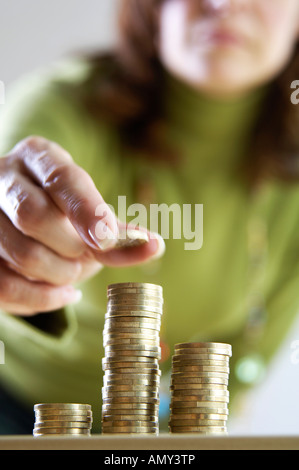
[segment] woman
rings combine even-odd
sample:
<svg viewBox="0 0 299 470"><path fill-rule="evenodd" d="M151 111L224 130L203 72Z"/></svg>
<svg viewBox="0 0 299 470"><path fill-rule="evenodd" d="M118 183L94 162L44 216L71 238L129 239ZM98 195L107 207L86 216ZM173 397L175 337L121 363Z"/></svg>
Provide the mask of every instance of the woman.
<svg viewBox="0 0 299 470"><path fill-rule="evenodd" d="M64 64L61 72L47 73L22 83L8 102L2 117L0 177L0 256L0 309L1 338L5 345L5 364L0 368L2 392L3 433L30 433L32 428L32 405L38 402L87 402L93 405L97 432L101 405L101 347L107 284L132 280L163 285L165 305L161 335L163 354L161 367L166 377L169 370L174 343L198 340L229 342L233 348L230 379L231 404L239 391L261 379L268 363L292 324L299 305L297 289L298 216L299 194L296 171L298 150L297 109L291 102L291 82L298 78L299 56L297 45L299 6L297 0L122 0L118 45L112 54ZM151 204L204 204L203 246L196 250L185 250L185 239L165 239L166 251L160 237L153 233L147 246L117 251L114 246L118 223L108 203L117 209L118 195L126 196L126 204L142 203L149 209ZM105 212L105 226L98 226L99 220L95 215L99 205Z"/></svg>

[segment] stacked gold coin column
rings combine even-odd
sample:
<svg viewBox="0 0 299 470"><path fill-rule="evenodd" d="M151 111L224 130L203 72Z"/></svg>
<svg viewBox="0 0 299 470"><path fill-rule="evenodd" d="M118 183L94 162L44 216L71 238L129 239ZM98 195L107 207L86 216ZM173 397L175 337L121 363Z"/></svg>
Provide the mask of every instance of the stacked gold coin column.
<svg viewBox="0 0 299 470"><path fill-rule="evenodd" d="M229 359L232 354L231 345L220 343L204 343L182 343L175 345L175 351L172 358L171 393L169 427L170 433L185 433L196 432L204 435L219 434L227 434L227 427L229 396L228 386L229 376Z"/></svg>
<svg viewBox="0 0 299 470"><path fill-rule="evenodd" d="M42 436L57 435L80 436L90 436L92 425L92 412L91 405L85 404L63 403L45 403L34 405L35 416L35 420L33 434L35 437Z"/></svg>
<svg viewBox="0 0 299 470"><path fill-rule="evenodd" d="M160 343L160 329L163 306L163 293L161 287L153 284L135 283L122 283L108 286L108 307L105 319L103 338L105 353L102 363L104 374L102 393L102 433L144 433L157 434L159 430L159 396L160 376L159 361L161 356Z"/></svg>

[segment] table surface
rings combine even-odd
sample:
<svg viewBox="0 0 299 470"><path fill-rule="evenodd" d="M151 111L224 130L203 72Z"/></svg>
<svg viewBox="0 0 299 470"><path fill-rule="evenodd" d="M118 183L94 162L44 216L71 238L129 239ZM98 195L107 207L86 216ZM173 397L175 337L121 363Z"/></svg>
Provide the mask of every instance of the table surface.
<svg viewBox="0 0 299 470"><path fill-rule="evenodd" d="M149 436L139 435L135 437L129 436L124 436L92 435L88 437L60 437L56 436L46 437L20 436L0 436L0 450L91 450L299 450L299 436L221 436L207 437L195 436L192 434L185 434L181 436L172 435L165 433L158 436Z"/></svg>

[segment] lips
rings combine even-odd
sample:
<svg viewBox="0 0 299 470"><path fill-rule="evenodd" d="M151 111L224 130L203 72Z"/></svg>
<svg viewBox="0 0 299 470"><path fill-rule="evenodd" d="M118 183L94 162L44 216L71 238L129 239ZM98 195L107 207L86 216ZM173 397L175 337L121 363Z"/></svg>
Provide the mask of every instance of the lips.
<svg viewBox="0 0 299 470"><path fill-rule="evenodd" d="M226 45L243 45L244 43L244 39L238 34L230 31L222 30L214 30L216 31L212 31L206 35L206 39L214 43Z"/></svg>

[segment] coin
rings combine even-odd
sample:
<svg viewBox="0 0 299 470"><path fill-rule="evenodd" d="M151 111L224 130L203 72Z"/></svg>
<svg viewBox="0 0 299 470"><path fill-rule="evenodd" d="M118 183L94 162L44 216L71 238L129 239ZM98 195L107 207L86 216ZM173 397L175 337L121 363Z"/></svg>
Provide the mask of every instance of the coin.
<svg viewBox="0 0 299 470"><path fill-rule="evenodd" d="M149 242L149 237L147 233L143 231L137 229L125 228L126 229L119 228L119 232L118 237L116 244L114 248L117 249L131 248L134 247L141 246Z"/></svg>
<svg viewBox="0 0 299 470"><path fill-rule="evenodd" d="M196 392L196 394L207 395L223 397L229 397L229 392L225 390L218 390L208 389L198 388L198 385L202 385L200 384L190 384L186 385L181 384L177 385L179 386L173 385L170 386L170 390L175 392L176 391L185 391L192 390L192 394L194 389Z"/></svg>
<svg viewBox="0 0 299 470"><path fill-rule="evenodd" d="M191 357L194 355L189 354L185 355L175 356L172 357L172 363L176 363L176 362L185 364L189 362L196 365L202 365L201 362L203 359L210 360L214 360L226 362L226 365L228 365L229 361L228 355L227 358L226 360L225 357L226 356L209 353L204 353L196 355L196 357Z"/></svg>
<svg viewBox="0 0 299 470"><path fill-rule="evenodd" d="M198 379L205 378L215 378L224 379L228 380L229 376L229 374L228 373L218 372L208 372L198 371L197 373L197 377ZM176 370L175 368L174 370Z"/></svg>
<svg viewBox="0 0 299 470"><path fill-rule="evenodd" d="M105 353L110 352L121 350L130 351L148 351L152 352L161 353L161 347L159 346L155 346L139 344L127 344L123 345L123 344L118 343L111 346L106 346L105 349Z"/></svg>
<svg viewBox="0 0 299 470"><path fill-rule="evenodd" d="M112 416L112 417L127 416L134 416L134 420L137 417L154 418L152 417L158 418L157 409L150 410L142 409L136 409L134 408L130 410L126 409L120 409L108 407L109 408L104 408L102 411L102 417L105 418Z"/></svg>
<svg viewBox="0 0 299 470"><path fill-rule="evenodd" d="M52 427L56 428L60 427L69 428L86 428L90 429L90 424L86 422L72 421L64 421L62 422L61 420L55 421L50 421L46 420L48 421L35 421L35 427L44 428L52 428Z"/></svg>
<svg viewBox="0 0 299 470"><path fill-rule="evenodd" d="M154 284L150 283L129 282L128 282L124 282L126 283L116 283L108 285L108 291L112 289L121 288L137 288L152 289L157 290L160 292L162 292L162 287L159 285Z"/></svg>
<svg viewBox="0 0 299 470"><path fill-rule="evenodd" d="M109 404L109 403L113 404L120 403L135 403L154 404L158 404L159 402L159 398L153 397L111 397L107 398L103 397L103 403Z"/></svg>
<svg viewBox="0 0 299 470"><path fill-rule="evenodd" d="M105 315L105 320L113 319L118 318L116 319L127 318L134 319L136 320L140 318L156 320L155 321L161 322L162 318L162 316L160 313L156 313L143 310L143 311L130 310L122 311L118 310L116 311L108 311Z"/></svg>
<svg viewBox="0 0 299 470"><path fill-rule="evenodd" d="M48 408L49 409L54 409L73 410L75 411L80 410L84 410L91 411L91 405L86 404L64 403L45 403L41 404L35 404L34 406L34 410L43 410Z"/></svg>
<svg viewBox="0 0 299 470"><path fill-rule="evenodd" d="M35 427L33 433L34 431L34 435L36 435L43 434L41 435L50 434L89 434L91 430L83 428L78 428L58 427L56 428L52 427L48 428L42 427Z"/></svg>
<svg viewBox="0 0 299 470"><path fill-rule="evenodd" d="M154 404L141 402L136 404L137 403L126 402L128 403L109 403L109 402L103 404L103 410L115 410L119 411L120 410L123 412L122 410L128 410L129 413L145 411L146 412L153 412L158 411L159 407L159 403Z"/></svg>
<svg viewBox="0 0 299 470"><path fill-rule="evenodd" d="M221 416L225 415L228 416L229 412L228 408L224 410L219 410L215 411L216 409L217 408L213 408L195 407L189 407L189 403L187 407L183 407L171 406L170 408L173 414L177 415L181 413L184 414L189 413L190 415L193 414L202 414L211 415L209 414Z"/></svg>
<svg viewBox="0 0 299 470"><path fill-rule="evenodd" d="M137 304L131 304L111 305L110 303L109 307L108 312L112 314L116 312L120 312L128 314L127 312L135 312L133 311L141 312L145 311L146 312L154 313L162 315L163 313L163 307L161 306L148 305L141 303Z"/></svg>
<svg viewBox="0 0 299 470"><path fill-rule="evenodd" d="M105 426L103 429L104 432L119 433L139 433L158 432L158 430L159 430L157 426L120 426L122 427L116 426L109 426L111 427Z"/></svg>
<svg viewBox="0 0 299 470"><path fill-rule="evenodd" d="M63 418L67 419L70 417L75 416L79 418L92 418L92 411L76 410L77 411L59 409L49 408L45 408L47 409L43 409L37 410L35 412L35 416L60 416Z"/></svg>
<svg viewBox="0 0 299 470"><path fill-rule="evenodd" d="M177 413L172 413L171 418L175 418L177 420L181 420L183 421L187 419L193 419L214 420L220 420L227 421L228 415L224 414L206 413L192 413L181 412Z"/></svg>
<svg viewBox="0 0 299 470"><path fill-rule="evenodd" d="M183 343L177 343L175 346L175 350L180 349L190 349L207 348L211 348L209 347L216 348L223 348L231 352L232 352L232 348L230 344L225 343L213 342L193 342L185 343L187 342Z"/></svg>
<svg viewBox="0 0 299 470"><path fill-rule="evenodd" d="M193 430L194 431L206 431L204 432L211 431L227 431L226 426L198 426L194 425L190 426L186 425L187 426L177 426L175 427L176 431L181 431L188 432ZM173 433L173 428L172 431Z"/></svg>
<svg viewBox="0 0 299 470"><path fill-rule="evenodd" d="M114 328L109 330L105 330L103 331L104 337L104 341L108 339L108 340L113 339L123 339L129 338L133 339L133 338L141 340L143 339L148 340L154 340L159 341L159 334L153 330L143 329L138 329L141 331L136 331L139 330L135 328L133 332L125 332L123 333L119 331L117 333Z"/></svg>
<svg viewBox="0 0 299 470"><path fill-rule="evenodd" d="M163 305L163 297L159 295L157 296L154 294L148 293L128 294L123 293L119 294L109 294L108 298L108 302L115 302L113 301L124 303L128 302L129 303L139 303L140 300L143 305L143 302L157 303L159 307Z"/></svg>
<svg viewBox="0 0 299 470"><path fill-rule="evenodd" d="M90 423L92 422L92 418L91 416L75 415L67 415L51 414L53 415L45 414L43 415L39 414L35 414L35 422L48 422L53 421L70 422L74 421L79 422L86 422Z"/></svg>
<svg viewBox="0 0 299 470"><path fill-rule="evenodd" d="M124 322L122 323L117 320L116 321L112 320L106 320L105 325L105 332L108 330L113 328L114 331L120 331L125 333L127 332L131 332L140 331L141 334L143 329L151 330L160 331L160 325L156 323L149 323L144 321L130 322Z"/></svg>
<svg viewBox="0 0 299 470"><path fill-rule="evenodd" d="M170 426L221 426L225 427L227 423L226 422L225 420L221 420L219 419L218 421L210 419L186 419L183 424L182 421L183 420L171 418L169 422Z"/></svg>
<svg viewBox="0 0 299 470"><path fill-rule="evenodd" d="M125 326L126 323L138 322L136 323L148 323L160 326L161 324L161 318L157 318L135 317L131 316L133 315L127 316L120 316L114 315L116 316L108 317L107 316L106 321L110 321L110 322L115 324L119 323L124 326Z"/></svg>

